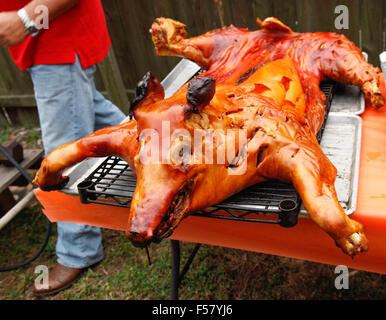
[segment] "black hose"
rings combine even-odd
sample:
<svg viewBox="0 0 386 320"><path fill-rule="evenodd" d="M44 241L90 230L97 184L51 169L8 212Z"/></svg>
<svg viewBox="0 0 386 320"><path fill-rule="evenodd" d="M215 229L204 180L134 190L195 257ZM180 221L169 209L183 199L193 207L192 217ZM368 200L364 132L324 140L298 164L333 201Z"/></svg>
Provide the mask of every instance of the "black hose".
<svg viewBox="0 0 386 320"><path fill-rule="evenodd" d="M39 251L32 257L18 264L10 266L0 267L0 272L3 272L15 270L24 266L32 262L37 259L47 246L49 239L52 227L52 223L46 218L46 234L42 244L41 245ZM0 150L4 155L19 171L33 187L33 188L37 188L37 186L33 183L31 178L29 175L19 164L8 152L0 143Z"/></svg>
<svg viewBox="0 0 386 320"><path fill-rule="evenodd" d="M46 233L45 238L38 252L32 257L18 264L10 266L2 267L0 267L0 272L5 272L15 270L24 266L25 266L30 263L37 259L46 247L48 243L51 231L52 225L52 224L46 217L47 222Z"/></svg>

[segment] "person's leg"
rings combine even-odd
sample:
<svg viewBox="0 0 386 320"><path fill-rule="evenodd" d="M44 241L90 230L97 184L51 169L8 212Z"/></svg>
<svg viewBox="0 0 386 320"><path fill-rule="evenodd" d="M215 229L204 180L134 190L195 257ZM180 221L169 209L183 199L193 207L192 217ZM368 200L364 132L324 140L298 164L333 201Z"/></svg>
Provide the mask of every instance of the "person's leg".
<svg viewBox="0 0 386 320"><path fill-rule="evenodd" d="M104 256L102 242L101 229L96 227L78 224L62 222L57 222L58 238L56 248L56 253L58 258L58 262L63 265L72 268L82 269L90 266L102 260Z"/></svg>
<svg viewBox="0 0 386 320"><path fill-rule="evenodd" d="M95 124L94 89L89 79L89 73L82 69L78 61L74 64L54 65L39 65L29 68L34 85L35 95L37 102L45 152L47 154L57 147L90 134L94 131ZM83 269L103 259L103 249L101 243L101 232L99 228L69 223L58 222L58 239L56 249L59 263L67 267Z"/></svg>
<svg viewBox="0 0 386 320"><path fill-rule="evenodd" d="M90 78L90 82L92 87L93 92L93 96L95 115L95 123L94 129L98 130L105 127L110 126L116 125L122 122L126 117L122 111L110 101L104 97L101 93L97 91L95 86L94 79L93 75L95 71L95 66L88 69L91 70L87 70Z"/></svg>

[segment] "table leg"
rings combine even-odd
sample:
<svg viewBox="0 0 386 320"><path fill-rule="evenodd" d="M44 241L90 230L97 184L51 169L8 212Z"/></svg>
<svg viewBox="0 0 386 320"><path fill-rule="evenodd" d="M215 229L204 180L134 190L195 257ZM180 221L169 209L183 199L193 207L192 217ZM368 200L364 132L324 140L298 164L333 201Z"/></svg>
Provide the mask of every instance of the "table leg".
<svg viewBox="0 0 386 320"><path fill-rule="evenodd" d="M177 240L171 240L172 264L171 287L171 300L178 300L178 292L179 286L185 275L188 271L190 266L194 259L201 245L198 242L194 248L183 268L183 269L180 273L180 255L181 257L180 242Z"/></svg>
<svg viewBox="0 0 386 320"><path fill-rule="evenodd" d="M171 292L170 296L171 300L178 300L178 290L180 279L180 245L178 240L171 240L171 252L172 256L171 277Z"/></svg>

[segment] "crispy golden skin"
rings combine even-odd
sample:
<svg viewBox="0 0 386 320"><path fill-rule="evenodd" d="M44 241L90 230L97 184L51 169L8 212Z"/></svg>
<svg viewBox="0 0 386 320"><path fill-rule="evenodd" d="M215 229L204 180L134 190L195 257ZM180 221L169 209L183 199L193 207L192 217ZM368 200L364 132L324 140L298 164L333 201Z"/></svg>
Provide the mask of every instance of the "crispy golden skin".
<svg viewBox="0 0 386 320"><path fill-rule="evenodd" d="M369 247L362 225L348 217L338 202L334 186L336 170L320 148L315 136L324 119L324 95L319 88L320 81L327 78L360 86L368 99L377 108L385 102L378 88L382 73L366 62L358 48L343 36L330 33L296 33L275 18L268 18L259 23L264 29L252 32L232 26L212 31L188 40L184 24L170 19L160 18L155 20L150 31L158 54L183 56L196 62L207 70L184 86L168 99L164 99L163 89L157 80L148 73L139 84L133 112L135 119L121 125L101 130L88 137L54 150L45 160L34 181L43 189L61 184L63 169L90 156L118 155L130 163L137 176L137 185L131 205L127 235L137 245L145 245L151 241L158 241L170 235L184 217L195 210L206 208L253 184L272 179L292 181L312 219L335 240L336 244L347 254L353 256ZM172 136L170 143L165 143L167 136L162 128L167 121L170 132L182 131L193 136L198 132L204 135L209 132L232 130L245 133L245 142L237 138L234 147L240 151L232 161L210 163L195 161L197 146L182 139L180 135ZM159 136L161 142L156 148L164 161L143 162L141 157L148 152L149 140L143 133L153 129ZM209 143L215 142L213 159L228 147L228 135L220 136L212 135L199 147L204 151ZM171 161L174 154L181 156L178 161Z"/></svg>

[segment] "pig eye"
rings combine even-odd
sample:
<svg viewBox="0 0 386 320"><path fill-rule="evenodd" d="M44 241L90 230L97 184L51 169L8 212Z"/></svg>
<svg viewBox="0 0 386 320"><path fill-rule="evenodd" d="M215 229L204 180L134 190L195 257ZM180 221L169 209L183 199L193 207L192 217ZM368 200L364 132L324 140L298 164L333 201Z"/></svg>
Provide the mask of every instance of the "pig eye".
<svg viewBox="0 0 386 320"><path fill-rule="evenodd" d="M175 165L184 167L185 170L190 161L191 155L191 147L189 144L177 143L173 149L172 147L171 158L171 162Z"/></svg>
<svg viewBox="0 0 386 320"><path fill-rule="evenodd" d="M181 158L185 156L183 155L187 154L185 153L189 151L190 153L190 150L187 150L191 148L186 147L188 146L184 146L180 148L179 151L179 157L181 157Z"/></svg>

